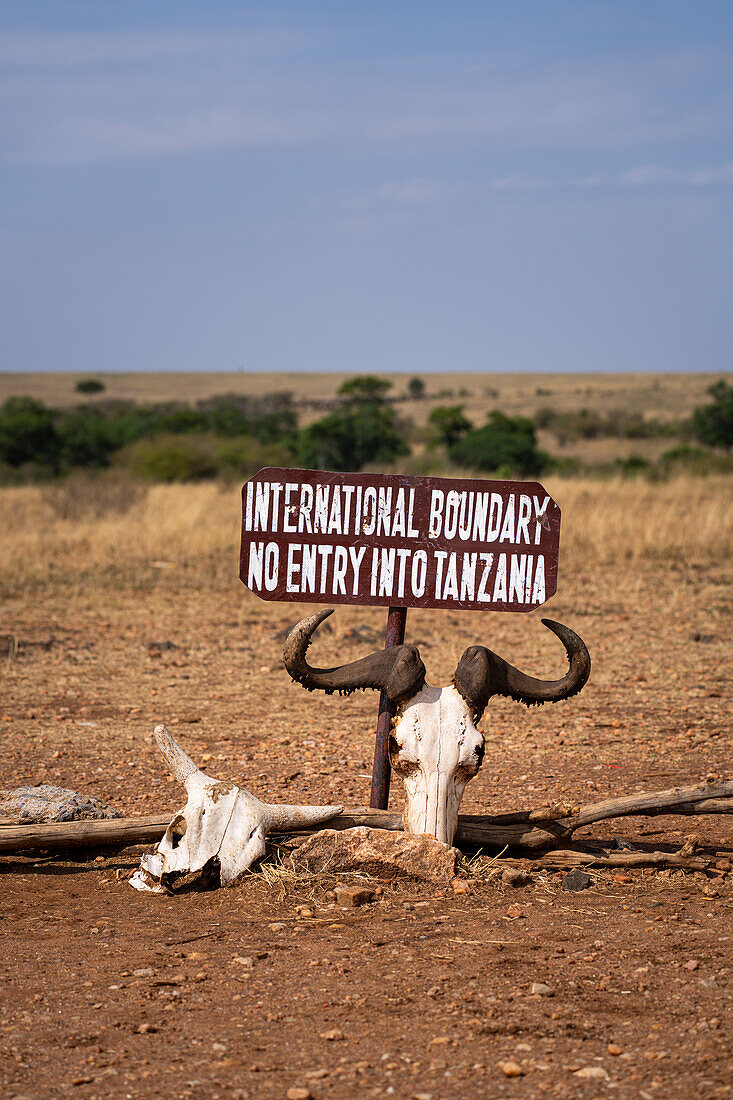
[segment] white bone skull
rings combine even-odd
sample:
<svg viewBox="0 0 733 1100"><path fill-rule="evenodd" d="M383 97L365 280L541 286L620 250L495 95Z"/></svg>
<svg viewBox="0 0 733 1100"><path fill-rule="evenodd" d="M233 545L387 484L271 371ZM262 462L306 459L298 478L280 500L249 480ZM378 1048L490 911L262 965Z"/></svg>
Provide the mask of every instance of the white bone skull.
<svg viewBox="0 0 733 1100"><path fill-rule="evenodd" d="M308 689L347 694L361 688L381 689L397 707L390 742L390 757L393 769L404 778L406 801L402 824L408 833L425 833L450 846L458 826L458 812L466 783L479 771L484 753L484 738L476 726L491 695L505 695L529 706L564 699L580 691L590 675L590 657L583 641L571 629L547 619L542 620L564 643L571 667L561 680L545 682L526 675L483 646L473 646L465 651L454 673L452 685L436 688L425 683L425 668L416 647L404 645L378 651L349 664L327 669L312 668L305 659L312 636L321 622L333 612L331 608L304 619L290 631L283 648L284 665L293 679Z"/></svg>
<svg viewBox="0 0 733 1100"><path fill-rule="evenodd" d="M174 777L185 786L188 797L186 805L172 820L155 851L144 855L140 867L130 879L130 885L139 890L162 893L168 893L167 887L194 873L218 869L220 885L233 885L266 851L265 839L269 831L285 831L324 822L342 812L343 806L294 806L263 803L246 790L211 778L201 771L180 747L162 724L155 728L156 741Z"/></svg>
<svg viewBox="0 0 733 1100"><path fill-rule="evenodd" d="M454 686L436 687L425 684L401 709L395 720L390 741L390 757L393 770L402 777L405 786L406 802L403 820L406 831L416 834L425 833L448 845L452 844L457 827L459 808L466 784L479 771L484 753L484 737L475 726L470 708Z"/></svg>

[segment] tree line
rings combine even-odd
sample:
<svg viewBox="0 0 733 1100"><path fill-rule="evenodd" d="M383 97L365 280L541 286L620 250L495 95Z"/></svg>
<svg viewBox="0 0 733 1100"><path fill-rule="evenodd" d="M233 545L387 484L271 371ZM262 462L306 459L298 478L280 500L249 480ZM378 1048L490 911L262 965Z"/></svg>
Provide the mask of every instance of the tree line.
<svg viewBox="0 0 733 1100"><path fill-rule="evenodd" d="M399 416L389 396L391 381L369 374L345 380L338 392L338 402L324 416L302 427L291 393L268 394L258 398L226 394L194 403L174 402L149 404L103 399L59 410L31 397L10 397L0 408L0 479L6 483L57 477L78 469L97 470L120 464L138 476L154 480L181 481L213 477L244 478L265 465L294 465L315 469L354 471L376 466L384 468L409 457L418 433L412 422ZM538 445L537 430L550 431L558 441L607 435L641 438L651 435L675 435L727 453L733 448L733 386L721 379L707 390L711 401L697 408L687 424L661 424L631 413L540 409L532 418L491 411L483 424L475 424L462 405L438 405L431 410L422 439L431 464L506 476L535 477L558 466L558 460ZM684 442L668 452L669 461L697 462L702 451ZM82 395L102 393L104 385L90 378L76 386ZM648 463L633 456L620 464L628 473L642 471ZM424 396L424 386L419 378L411 381L412 396Z"/></svg>

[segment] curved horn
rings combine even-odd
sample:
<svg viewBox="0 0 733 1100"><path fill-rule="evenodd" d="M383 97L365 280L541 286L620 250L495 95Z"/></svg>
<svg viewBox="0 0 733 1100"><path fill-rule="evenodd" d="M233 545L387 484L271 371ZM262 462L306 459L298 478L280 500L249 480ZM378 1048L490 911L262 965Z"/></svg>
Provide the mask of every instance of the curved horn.
<svg viewBox="0 0 733 1100"><path fill-rule="evenodd" d="M494 695L507 696L528 706L558 701L576 694L583 688L590 674L591 662L587 648L581 638L568 627L549 619L542 619L543 624L563 641L570 663L570 668L563 678L555 681L543 681L527 675L484 646L473 646L465 651L455 671L453 682L459 692L474 709L476 721L481 716L490 698Z"/></svg>
<svg viewBox="0 0 733 1100"><path fill-rule="evenodd" d="M165 725L155 726L154 733L155 739L162 754L174 778L185 787L192 775L203 774L193 761L183 750L168 731Z"/></svg>
<svg viewBox="0 0 733 1100"><path fill-rule="evenodd" d="M322 690L328 694L338 691L343 694L349 694L358 689L371 688L384 691L392 701L398 702L411 696L422 687L426 671L416 646L402 645L374 652L356 661L340 666L324 669L311 667L306 661L306 653L315 631L322 621L333 613L333 609L326 609L303 620L292 628L285 641L283 649L283 661L291 678L309 690Z"/></svg>
<svg viewBox="0 0 733 1100"><path fill-rule="evenodd" d="M265 805L268 822L268 830L281 831L295 830L323 823L342 813L344 809L343 805L319 806L278 805L269 803Z"/></svg>

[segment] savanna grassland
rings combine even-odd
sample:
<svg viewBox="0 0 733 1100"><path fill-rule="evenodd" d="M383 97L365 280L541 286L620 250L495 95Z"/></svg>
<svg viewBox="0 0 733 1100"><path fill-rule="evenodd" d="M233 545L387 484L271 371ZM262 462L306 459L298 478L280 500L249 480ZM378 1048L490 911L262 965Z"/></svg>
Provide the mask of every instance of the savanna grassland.
<svg viewBox="0 0 733 1100"><path fill-rule="evenodd" d="M229 890L161 898L136 894L126 884L136 853L69 860L4 857L0 865L0 1091L9 1097L286 1097L341 1098L364 1096L445 1100L480 1097L730 1097L733 1037L733 837L727 816L610 821L589 834L674 852L694 832L700 849L720 861L715 877L669 870L595 871L591 890L569 895L559 874L537 869L521 889L502 883L490 852L466 868L470 894L386 881L376 903L355 911L335 908L331 882L270 869ZM280 664L283 631L310 608L259 602L237 580L240 509L237 485L217 483L154 485L102 476L0 488L0 730L0 787L53 782L109 801L127 815L172 812L183 802L151 740L153 725L163 720L200 765L272 801L367 804L376 708L375 696L313 697L291 682ZM530 711L506 699L492 699L482 723L487 745L483 768L465 791L466 812L497 812L731 778L733 480L727 476L647 478L549 476L541 479L563 510L558 595L531 615L410 611L406 636L419 646L432 683L447 683L465 646L480 641L533 675L554 679L565 667L558 643L540 623L543 612L577 630L592 652L592 677L579 697ZM452 400L515 412L559 402L681 419L703 400L712 376L430 376L427 391L453 390ZM313 647L314 664L350 661L381 645L384 611L340 607ZM105 376L107 395L166 400L174 382L191 399L256 384L257 376L127 376ZM266 384L331 397L339 379L291 375ZM23 377L24 391L61 405L68 376ZM419 420L430 404L425 399L399 408ZM393 783L391 807L402 806L400 782ZM2 401L20 376L3 376ZM535 981L550 986L551 995L531 993Z"/></svg>
<svg viewBox="0 0 733 1100"><path fill-rule="evenodd" d="M535 416L540 409L573 413L585 409L606 413L619 411L664 425L686 419L706 398L707 389L722 375L702 372L693 374L564 374L530 373L522 374L445 372L422 375L426 395L418 401L410 398L408 388L412 375L390 375L392 396L399 400L398 413L417 428L417 454L423 450L419 437L436 405L460 404L474 424L482 423L489 412L496 409L511 416ZM353 376L346 373L187 373L165 372L157 373L99 374L105 391L83 399L91 403L111 401L158 402L198 402L225 393L257 399L264 394L292 394L304 425L322 416L321 405L335 400L339 388ZM633 454L652 462L674 444L668 437L625 438L622 434L589 439L562 438L540 428L539 443L560 458L572 458L589 465L606 464ZM76 373L0 373L0 405L10 396L28 395L54 407L76 406L82 399L74 387L87 376Z"/></svg>

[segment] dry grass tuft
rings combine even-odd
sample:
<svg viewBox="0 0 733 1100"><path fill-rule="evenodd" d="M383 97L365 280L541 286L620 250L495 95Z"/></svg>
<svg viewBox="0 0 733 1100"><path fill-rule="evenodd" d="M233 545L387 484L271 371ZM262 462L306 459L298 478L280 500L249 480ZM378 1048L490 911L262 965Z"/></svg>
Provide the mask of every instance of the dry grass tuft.
<svg viewBox="0 0 733 1100"><path fill-rule="evenodd" d="M160 485L124 494L114 482L107 491L103 479L90 483L86 493L77 483L67 491L74 497L66 502L61 488L50 494L46 487L17 487L0 489L0 530L2 534L2 590L7 593L38 589L49 585L146 586L168 569L173 577L215 585L230 584L236 573L240 520L239 489L209 483L193 485ZM563 569L621 566L649 561L711 562L729 560L733 549L733 496L730 479L724 477L694 478L689 476L658 483L635 480L547 479L546 486L563 510Z"/></svg>

